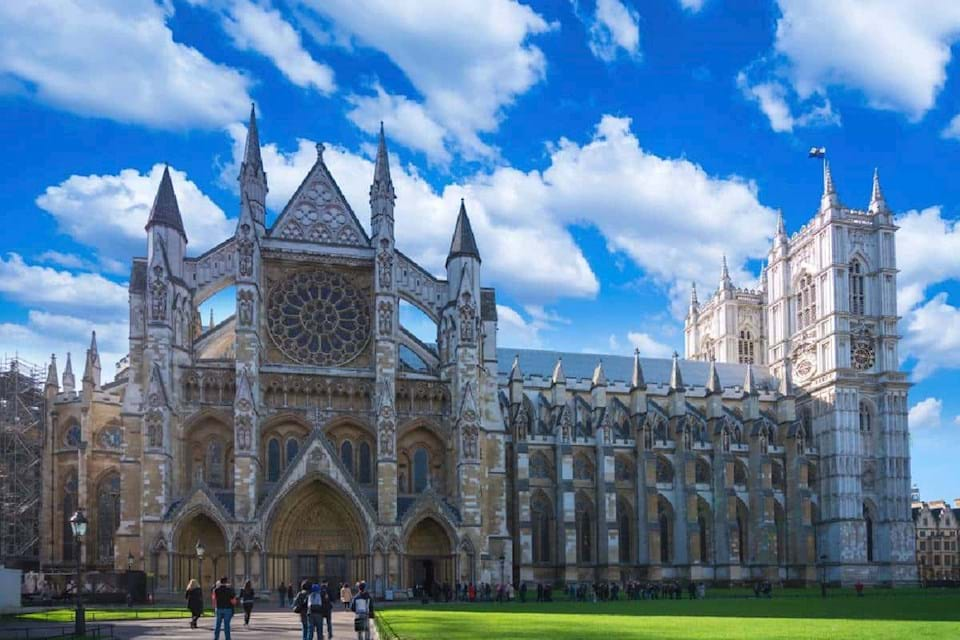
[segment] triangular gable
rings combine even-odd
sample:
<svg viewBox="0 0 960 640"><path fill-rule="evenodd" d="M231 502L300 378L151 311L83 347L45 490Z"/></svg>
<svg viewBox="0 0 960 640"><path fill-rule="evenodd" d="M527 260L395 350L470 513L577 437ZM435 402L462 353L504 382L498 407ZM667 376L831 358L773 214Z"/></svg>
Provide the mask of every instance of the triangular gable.
<svg viewBox="0 0 960 640"><path fill-rule="evenodd" d="M332 245L359 246L370 246L369 238L319 154L317 161L267 234L273 238Z"/></svg>

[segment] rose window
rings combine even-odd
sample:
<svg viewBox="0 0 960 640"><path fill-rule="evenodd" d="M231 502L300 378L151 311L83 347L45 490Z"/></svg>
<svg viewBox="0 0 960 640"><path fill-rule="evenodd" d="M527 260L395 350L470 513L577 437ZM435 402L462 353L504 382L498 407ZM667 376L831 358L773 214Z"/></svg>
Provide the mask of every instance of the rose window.
<svg viewBox="0 0 960 640"><path fill-rule="evenodd" d="M285 355L299 363L318 366L335 366L344 364L355 358L365 346L369 337L371 324L368 297L339 274L321 271L303 271L293 273L277 284L269 294L267 320L268 329L275 344Z"/></svg>

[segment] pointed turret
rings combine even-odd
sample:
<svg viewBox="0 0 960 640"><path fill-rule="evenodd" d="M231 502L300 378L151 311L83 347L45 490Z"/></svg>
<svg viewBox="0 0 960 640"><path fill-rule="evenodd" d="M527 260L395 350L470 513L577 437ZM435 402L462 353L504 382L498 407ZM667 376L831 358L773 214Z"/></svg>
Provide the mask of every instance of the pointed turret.
<svg viewBox="0 0 960 640"><path fill-rule="evenodd" d="M748 364L743 385L743 391L745 395L757 395L758 391L755 380L752 364Z"/></svg>
<svg viewBox="0 0 960 640"><path fill-rule="evenodd" d="M72 368L71 355L68 351L65 368L62 380L63 392L75 392L75 377Z"/></svg>
<svg viewBox="0 0 960 640"><path fill-rule="evenodd" d="M672 357L672 361L670 377L670 390L673 392L684 392L684 388L680 366L678 353L675 350Z"/></svg>
<svg viewBox="0 0 960 640"><path fill-rule="evenodd" d="M715 359L711 357L707 376L706 389L707 396L708 395L722 394L722 388L716 368Z"/></svg>
<svg viewBox="0 0 960 640"><path fill-rule="evenodd" d="M258 234L262 232L265 222L265 201L268 190L266 176L263 166L255 106L251 103L251 108L243 159L238 177L241 195L241 210L238 222L238 229L241 225L253 223L257 228Z"/></svg>
<svg viewBox="0 0 960 640"><path fill-rule="evenodd" d="M155 199L151 209L145 229L149 231L152 227L160 225L168 227L178 232L186 244L186 237L180 212L169 171L169 166L165 166Z"/></svg>
<svg viewBox="0 0 960 640"><path fill-rule="evenodd" d="M374 171L373 181L370 188L371 228L373 236L384 235L393 236L394 205L396 200L396 195L389 168L389 156L382 122L381 121L378 147Z"/></svg>
<svg viewBox="0 0 960 640"><path fill-rule="evenodd" d="M730 277L725 254L722 257L722 262L720 284L720 290L732 290L734 287Z"/></svg>
<svg viewBox="0 0 960 640"><path fill-rule="evenodd" d="M45 386L49 388L59 388L58 375L55 354L52 354L50 363L48 366L48 371Z"/></svg>
<svg viewBox="0 0 960 640"><path fill-rule="evenodd" d="M690 301L689 306L688 315L692 317L697 315L699 312L699 304L697 295L696 284L695 282L691 282L691 286Z"/></svg>
<svg viewBox="0 0 960 640"><path fill-rule="evenodd" d="M786 235L784 219L782 211L778 210L778 214L776 234L778 238L786 239Z"/></svg>
<svg viewBox="0 0 960 640"><path fill-rule="evenodd" d="M630 389L632 390L637 389L645 389L646 387L639 353L639 349L635 349Z"/></svg>
<svg viewBox="0 0 960 640"><path fill-rule="evenodd" d="M262 162L261 153L255 108L254 104L251 104L251 108L246 140L245 144L243 165L250 169L258 169L263 167Z"/></svg>
<svg viewBox="0 0 960 640"><path fill-rule="evenodd" d="M603 366L602 360L599 360L594 370L591 382L592 387L606 386L607 380Z"/></svg>
<svg viewBox="0 0 960 640"><path fill-rule="evenodd" d="M522 373L520 368L519 359L518 353L514 358L509 376L509 381L512 382L522 380Z"/></svg>
<svg viewBox="0 0 960 640"><path fill-rule="evenodd" d="M82 379L83 383L92 385L95 389L100 387L101 379L101 363L96 340L96 334L94 330L92 333L90 346L86 353L85 366Z"/></svg>
<svg viewBox="0 0 960 640"><path fill-rule="evenodd" d="M835 189L829 162L824 159L823 172L823 192L821 200L821 211L826 210L839 205L839 199Z"/></svg>
<svg viewBox="0 0 960 640"><path fill-rule="evenodd" d="M875 168L873 179L872 191L870 203L868 209L870 213L888 212L889 208L881 188L879 177L878 169Z"/></svg>
<svg viewBox="0 0 960 640"><path fill-rule="evenodd" d="M457 256L467 256L480 261L480 257L476 242L465 206L464 200L462 199L450 249L446 262L448 263Z"/></svg>
<svg viewBox="0 0 960 640"><path fill-rule="evenodd" d="M562 363L562 357L558 357L558 359L553 370L551 381L554 384L564 384L566 379Z"/></svg>
<svg viewBox="0 0 960 640"><path fill-rule="evenodd" d="M519 357L518 353L513 361L508 380L509 386L510 402L513 404L518 404L522 402L523 390L523 374L520 368Z"/></svg>

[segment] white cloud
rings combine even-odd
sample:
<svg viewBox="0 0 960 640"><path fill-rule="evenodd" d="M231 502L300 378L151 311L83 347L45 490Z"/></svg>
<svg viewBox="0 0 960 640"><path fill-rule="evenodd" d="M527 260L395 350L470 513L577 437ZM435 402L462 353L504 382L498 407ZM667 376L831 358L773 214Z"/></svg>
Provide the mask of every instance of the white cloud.
<svg viewBox="0 0 960 640"><path fill-rule="evenodd" d="M589 46L592 53L598 58L606 62L611 62L616 59L621 50L629 57L636 59L641 57L639 46L640 37L639 28L639 16L636 11L626 6L619 0L597 0L595 13L587 22L589 37Z"/></svg>
<svg viewBox="0 0 960 640"><path fill-rule="evenodd" d="M544 328L542 324L535 320L528 321L518 312L509 306L497 305L498 328L497 347L534 348L542 348L543 343L539 332Z"/></svg>
<svg viewBox="0 0 960 640"><path fill-rule="evenodd" d="M239 0L229 5L223 19L224 28L238 49L255 51L270 59L289 81L302 88L312 88L325 94L335 91L334 72L328 65L316 62L304 48L299 34L283 17L278 10L256 4L247 0Z"/></svg>
<svg viewBox="0 0 960 640"><path fill-rule="evenodd" d="M823 125L840 125L839 115L833 112L830 102L827 98L822 97L822 103L810 105L807 110L795 116L789 102L789 89L777 80L773 80L751 84L746 72L740 71L736 80L738 87L747 99L757 103L760 109L769 120L772 129L776 132L792 132L795 127Z"/></svg>
<svg viewBox="0 0 960 640"><path fill-rule="evenodd" d="M97 344L101 357L103 376L102 382L109 382L115 372L115 364L126 354L128 329L126 322L94 322L76 317L31 310L26 323L0 323L0 354L11 356L15 354L34 365L49 364L51 352L57 355L58 373L63 374L67 352L72 353L72 365L78 384L82 375L86 350L89 346L92 330L97 332Z"/></svg>
<svg viewBox="0 0 960 640"><path fill-rule="evenodd" d="M908 422L910 430L940 427L941 423L942 400L933 397L929 397L914 405L909 409Z"/></svg>
<svg viewBox="0 0 960 640"><path fill-rule="evenodd" d="M121 261L128 270L130 257L134 255L144 255L146 251L146 234L144 229L164 168L163 164L155 164L149 173L141 174L137 169L125 169L116 175L73 175L58 185L49 187L36 199L36 204L55 218L61 231L81 243L97 250L101 259ZM188 250L193 254L201 252L232 235L235 225L184 173L171 167L170 172L188 239Z"/></svg>
<svg viewBox="0 0 960 640"><path fill-rule="evenodd" d="M22 304L58 310L85 311L93 315L109 315L121 312L127 307L128 297L126 288L97 274L87 273L74 274L68 271L59 271L50 267L27 264L18 253L9 253L6 258L0 257L0 293L9 299Z"/></svg>
<svg viewBox="0 0 960 640"><path fill-rule="evenodd" d="M868 2L825 0L778 0L781 16L777 23L774 49L785 61L785 72L802 99L835 86L863 93L870 107L901 112L917 121L932 107L946 80L946 68L951 58L951 47L960 37L960 4L952 0L928 0L920 3L897 0L872 0Z"/></svg>
<svg viewBox="0 0 960 640"><path fill-rule="evenodd" d="M684 9L693 13L699 12L703 7L705 0L679 0L680 4Z"/></svg>
<svg viewBox="0 0 960 640"><path fill-rule="evenodd" d="M546 60L541 50L527 41L531 36L548 31L551 26L532 9L513 0L489 0L483 3L424 0L415 4L390 0L299 0L301 6L310 8L333 23L334 30L347 34L360 44L382 51L396 64L423 98L423 106L430 119L444 127L449 142L468 157L489 157L495 153L478 135L497 130L504 109L545 76Z"/></svg>
<svg viewBox="0 0 960 640"><path fill-rule="evenodd" d="M948 303L947 292L942 292L912 311L903 320L906 330L903 341L903 347L906 354L916 359L916 364L913 370L913 380L920 381L942 368L960 368L960 309Z"/></svg>
<svg viewBox="0 0 960 640"><path fill-rule="evenodd" d="M960 113L952 118L946 127L941 132L941 136L946 139L960 140Z"/></svg>
<svg viewBox="0 0 960 640"><path fill-rule="evenodd" d="M934 206L918 211L913 209L898 216L896 222L900 228L896 235L897 247L897 265L900 270L898 277L898 312L905 316L910 310L924 299L927 288L942 281L960 278L960 262L957 258L960 253L960 225L957 220L949 220L942 217L941 207Z"/></svg>
<svg viewBox="0 0 960 640"><path fill-rule="evenodd" d="M249 80L237 70L213 62L195 49L175 41L166 22L173 13L173 3L144 0L106 0L99 2L80 0L38 0L27 2L0 2L0 75L10 74L31 84L40 100L75 113L165 128L220 127L243 116L251 100L248 92Z"/></svg>
<svg viewBox="0 0 960 640"><path fill-rule="evenodd" d="M403 96L388 94L378 83L373 87L376 96L352 95L347 98L354 108L346 115L357 127L371 134L378 132L381 121L390 138L409 148L423 152L429 160L444 165L448 164L451 158L444 142L445 130L427 112L423 105Z"/></svg>
<svg viewBox="0 0 960 640"><path fill-rule="evenodd" d="M668 357L672 355L674 349L669 346L658 341L652 337L648 333L640 332L628 332L627 338L631 345L638 350L642 356L651 357Z"/></svg>

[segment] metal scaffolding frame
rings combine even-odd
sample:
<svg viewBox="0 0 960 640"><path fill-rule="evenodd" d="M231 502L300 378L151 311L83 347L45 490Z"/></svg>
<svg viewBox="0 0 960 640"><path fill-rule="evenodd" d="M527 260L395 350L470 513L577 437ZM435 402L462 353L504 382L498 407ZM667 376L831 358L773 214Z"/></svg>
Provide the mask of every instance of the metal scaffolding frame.
<svg viewBox="0 0 960 640"><path fill-rule="evenodd" d="M9 567L28 569L38 567L40 545L39 526L42 484L42 454L45 426L46 402L44 392L45 368L25 361L18 357L0 356L0 563Z"/></svg>

